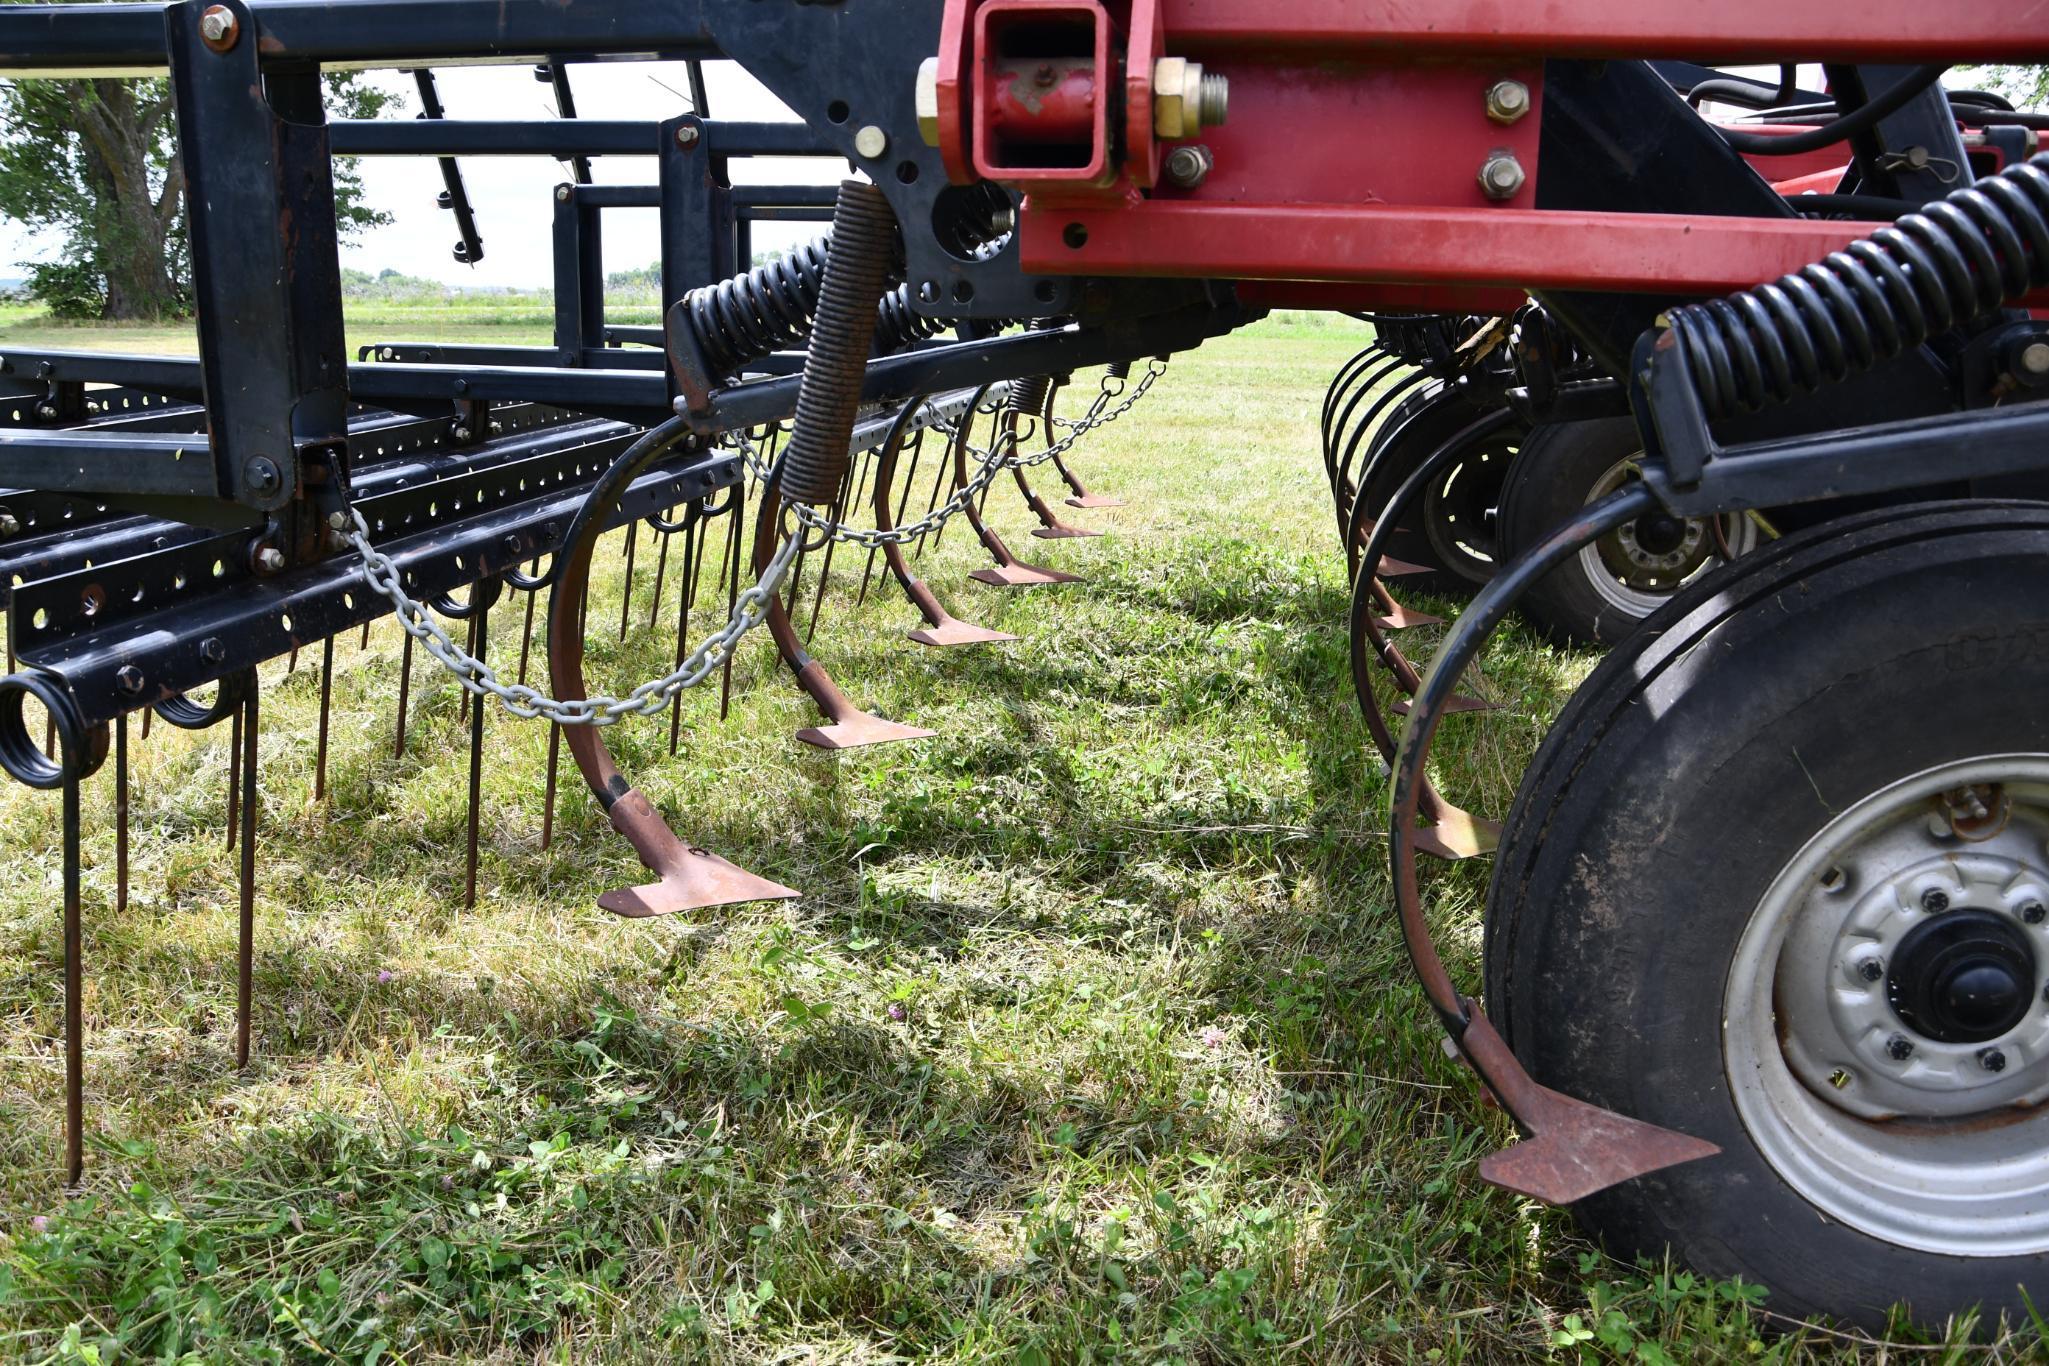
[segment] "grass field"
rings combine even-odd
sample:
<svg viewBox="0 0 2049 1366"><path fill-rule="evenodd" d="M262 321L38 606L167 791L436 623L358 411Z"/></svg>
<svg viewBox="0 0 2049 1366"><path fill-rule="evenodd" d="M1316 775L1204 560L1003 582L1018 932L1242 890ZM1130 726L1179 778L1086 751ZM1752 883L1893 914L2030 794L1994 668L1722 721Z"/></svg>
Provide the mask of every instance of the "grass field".
<svg viewBox="0 0 2049 1366"><path fill-rule="evenodd" d="M157 729L134 753L134 902L114 918L111 782L94 779L86 803L89 1173L83 1198L60 1201L58 811L51 798L0 785L0 1358L980 1362L2024 1359L2035 1336L1880 1344L1771 1320L1754 1289L1603 1259L1563 1216L1481 1186L1475 1160L1511 1133L1450 1060L1406 968L1385 882L1382 778L1346 679L1343 570L1315 455L1317 400L1362 327L1276 319L1179 360L1146 403L1079 449L1079 470L1126 507L1073 515L1110 533L1100 541L1033 542L1022 507L999 487L992 518L1028 556L1086 575L1086 583L1010 594L966 582L973 546L955 531L919 566L961 616L1017 633L1017 643L935 653L902 639L915 614L891 589L854 605L860 562L842 559L813 648L859 702L940 731L935 739L833 756L791 742L813 715L760 640L747 643L725 723L714 690L688 696L679 757L654 723L612 733L623 764L684 835L807 895L656 924L613 921L592 900L640 870L571 778L551 854L538 851L546 733L492 714L480 907L460 909L466 762L454 684L417 663L408 752L391 755L399 633L389 624L337 648L330 802L311 801L318 656L266 669L255 1064L233 1070L235 858L221 844L227 736ZM1592 663L1506 631L1474 686L1506 710L1448 723L1439 776L1455 800L1499 814L1548 720ZM615 688L667 670L674 620L617 643L621 558L600 551L592 681ZM1456 975L1475 985L1485 867L1428 870ZM404 336L543 341L544 312L490 324L419 313L352 318L351 343ZM0 344L129 347L181 339L0 317ZM494 659L513 658L518 603L494 616ZM645 627L654 579L644 538L633 613Z"/></svg>

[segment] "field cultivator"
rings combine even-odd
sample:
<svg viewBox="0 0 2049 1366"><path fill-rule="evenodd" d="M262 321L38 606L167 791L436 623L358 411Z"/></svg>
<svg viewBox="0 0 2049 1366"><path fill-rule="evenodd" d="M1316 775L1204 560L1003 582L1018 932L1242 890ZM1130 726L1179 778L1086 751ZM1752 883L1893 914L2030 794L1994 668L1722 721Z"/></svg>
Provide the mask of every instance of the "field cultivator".
<svg viewBox="0 0 2049 1366"><path fill-rule="evenodd" d="M2049 604L2049 288L2049 159L2033 158L2043 118L1940 81L1956 63L2049 61L2049 19L1915 5L1588 3L1518 12L1475 0L1257 5L1240 0L906 0L888 7L776 0L181 1L0 10L0 68L19 80L80 71L170 75L185 170L199 359L19 351L0 362L0 572L7 574L10 672L0 683L0 767L63 800L68 1174L82 1165L79 787L109 758L125 791L131 717L237 729L229 822L242 870L239 1060L249 1053L252 899L261 831L259 664L319 647L324 689L338 639L393 610L407 634L394 743L402 748L413 643L463 685L470 744L469 894L474 898L480 753L489 704L551 725L549 818L561 747L656 880L599 901L633 918L795 895L679 838L614 761L605 728L666 713L674 752L682 690L719 681L756 624L823 718L796 739L836 750L928 734L859 709L811 651L834 570L903 591L933 648L1008 639L952 614L912 561L958 517L992 560L974 578L1008 588L1076 578L1018 558L988 515L1016 493L1042 541L1095 535L1072 511L1103 508L1069 458L1155 386L1169 357L1284 307L1342 311L1372 322L1375 340L1333 378L1321 414L1321 455L1351 583L1354 683L1389 785L1393 906L1422 986L1458 1053L1528 1137L1482 1163L1488 1181L1576 1211L1608 1243L1763 1283L1783 1311L1875 1325L1900 1301L1925 1322L1970 1309L2017 1315L2049 1288L2049 721L2036 706ZM345 358L331 158L435 157L465 261L485 250L460 159L509 153L556 156L554 342L537 348L378 340ZM1428 780L1430 742L1448 714L1488 708L1458 690L1494 628L1514 610L1558 640L1613 648L1558 721L1500 824L1453 806ZM628 563L655 561L654 630L676 575L674 669L619 697L589 695L584 642L616 628L586 591L598 538L619 529ZM1482 995L1460 989L1432 942L1417 858L1493 852ZM600 222L618 207L661 214L663 325L607 324ZM647 123L574 118L579 65L641 58L685 63L695 108ZM447 118L430 69L452 62L535 62L563 118L533 122ZM327 122L322 69L411 69L427 118ZM710 118L701 66L736 61L795 114L787 123ZM732 168L766 155L842 158L857 172L834 189L736 184ZM752 223L831 219L829 237L752 268ZM491 629L505 589L523 596L517 671ZM651 158L647 185L592 184L596 157ZM1402 691L1400 733L1373 694L1383 668ZM1426 669L1396 637L1445 627ZM1777 68L1775 81L1693 64L1704 56Z"/></svg>

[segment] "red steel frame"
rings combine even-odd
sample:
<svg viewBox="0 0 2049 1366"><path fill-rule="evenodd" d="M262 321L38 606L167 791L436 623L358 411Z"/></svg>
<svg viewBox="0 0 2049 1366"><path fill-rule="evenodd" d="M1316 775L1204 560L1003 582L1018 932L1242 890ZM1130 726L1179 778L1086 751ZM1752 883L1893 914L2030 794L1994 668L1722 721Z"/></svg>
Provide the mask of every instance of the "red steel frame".
<svg viewBox="0 0 2049 1366"><path fill-rule="evenodd" d="M1873 0L1853 5L1734 0L1706 7L1688 0L1047 0L1065 9L1096 3L1118 29L1126 98L1121 174L1111 183L1032 179L1019 223L1022 267L1047 274L1182 276L1272 282L1253 297L1327 307L1459 308L1506 303L1526 288L1708 293L1738 290L1796 269L1874 230L1875 223L1536 210L1543 57L1658 58L1708 53L1718 60L1960 61L2049 59L2049 8L1931 7L1923 0ZM1230 121L1198 135L1215 156L1215 170L1193 191L1154 181L1165 148L1151 134L1150 88L1141 75L1160 52L1195 59L1231 81ZM968 164L958 145L968 114L987 98L972 72L988 63L967 35L980 0L947 0L941 47L941 149L959 180ZM1495 152L1511 153L1528 173L1524 189L1499 203L1481 193L1476 171ZM1505 126L1486 117L1485 91L1509 78L1531 90L1531 113ZM1033 0L991 0L1015 15ZM1095 89L1109 90L1116 73L1103 71Z"/></svg>

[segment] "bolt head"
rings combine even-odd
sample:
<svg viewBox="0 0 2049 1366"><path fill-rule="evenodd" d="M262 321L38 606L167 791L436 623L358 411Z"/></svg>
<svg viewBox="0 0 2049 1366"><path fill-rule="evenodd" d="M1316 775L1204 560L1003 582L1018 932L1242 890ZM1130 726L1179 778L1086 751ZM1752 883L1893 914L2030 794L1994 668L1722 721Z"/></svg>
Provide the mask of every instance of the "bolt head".
<svg viewBox="0 0 2049 1366"><path fill-rule="evenodd" d="M2039 925L2049 918L2049 908L2038 902L2030 902L2021 907L2019 913L2023 921L2030 925Z"/></svg>
<svg viewBox="0 0 2049 1366"><path fill-rule="evenodd" d="M324 535L324 545L332 553L339 553L348 549L351 544L348 534L344 531L330 528Z"/></svg>
<svg viewBox="0 0 2049 1366"><path fill-rule="evenodd" d="M1516 122L1529 113L1531 106L1530 91L1524 83L1514 80L1502 80L1490 87L1486 95L1486 114L1491 121L1505 126Z"/></svg>
<svg viewBox="0 0 2049 1366"><path fill-rule="evenodd" d="M937 147L940 141L938 95L938 57L928 57L921 62L917 74L914 92L914 106L921 140L928 146Z"/></svg>
<svg viewBox="0 0 2049 1366"><path fill-rule="evenodd" d="M572 198L573 188L570 184L559 184L555 190L555 199L559 202L567 202Z"/></svg>
<svg viewBox="0 0 2049 1366"><path fill-rule="evenodd" d="M1213 156L1204 144L1183 144L1169 153L1164 166L1165 173L1169 181L1178 187L1192 189L1203 183L1214 164Z"/></svg>
<svg viewBox="0 0 2049 1366"><path fill-rule="evenodd" d="M276 573L285 567L285 557L277 547L266 546L259 549L254 556L253 563L261 573Z"/></svg>
<svg viewBox="0 0 2049 1366"><path fill-rule="evenodd" d="M451 438L458 443L467 443L471 438L473 434L470 428L465 425L458 424L451 429Z"/></svg>
<svg viewBox="0 0 2049 1366"><path fill-rule="evenodd" d="M1896 1061L1904 1062L1910 1058L1914 1051L1914 1043L1902 1034L1895 1034L1887 1041L1886 1048L1888 1056Z"/></svg>
<svg viewBox="0 0 2049 1366"><path fill-rule="evenodd" d="M1195 136L1202 128L1202 67L1183 58L1164 57L1155 61L1153 75L1154 131L1158 138L1172 140Z"/></svg>
<svg viewBox="0 0 2049 1366"><path fill-rule="evenodd" d="M332 529L338 531L347 531L350 524L350 518L347 512L338 510L329 514L326 524Z"/></svg>
<svg viewBox="0 0 2049 1366"><path fill-rule="evenodd" d="M887 134L879 126L867 125L859 129L855 136L855 151L864 158L872 160L880 158L886 154L889 144Z"/></svg>
<svg viewBox="0 0 2049 1366"><path fill-rule="evenodd" d="M679 148L688 149L695 147L701 138L701 130L699 126L693 123L686 123L678 126L675 133L675 140Z"/></svg>
<svg viewBox="0 0 2049 1366"><path fill-rule="evenodd" d="M138 668L132 665L123 665L117 672L115 677L119 689L124 693L130 695L140 694L144 686L144 676Z"/></svg>
<svg viewBox="0 0 2049 1366"><path fill-rule="evenodd" d="M18 519L11 514L0 513L0 537L11 537L19 533L21 525Z"/></svg>
<svg viewBox="0 0 2049 1366"><path fill-rule="evenodd" d="M2049 375L2049 341L2033 341L2021 350L2018 360L2019 366L2026 373L2033 376Z"/></svg>
<svg viewBox="0 0 2049 1366"><path fill-rule="evenodd" d="M1505 201L1514 198L1526 184L1526 174L1518 159L1511 152L1497 151L1489 156L1480 169L1478 179L1484 195L1490 200Z"/></svg>
<svg viewBox="0 0 2049 1366"><path fill-rule="evenodd" d="M1920 903L1924 911L1933 914L1945 913L1950 907L1950 897L1939 888L1930 888L1923 892L1920 898Z"/></svg>
<svg viewBox="0 0 2049 1366"><path fill-rule="evenodd" d="M226 655L224 643L217 637L208 637L201 642L199 652L203 661L212 664L224 662Z"/></svg>
<svg viewBox="0 0 2049 1366"><path fill-rule="evenodd" d="M1979 1051L1977 1057L1982 1068L1988 1072L1997 1073L2003 1071L2007 1064L2006 1056L2000 1048L1989 1047Z"/></svg>
<svg viewBox="0 0 2049 1366"><path fill-rule="evenodd" d="M216 51L225 51L233 46L238 35L239 23L233 11L224 6L214 5L205 10L200 17L199 31L203 41Z"/></svg>
<svg viewBox="0 0 2049 1366"><path fill-rule="evenodd" d="M266 495L277 491L281 482L281 473L277 464L268 457L258 456L251 458L245 465L244 473L245 479L252 490L261 495Z"/></svg>
<svg viewBox="0 0 2049 1366"><path fill-rule="evenodd" d="M1859 976L1865 981L1874 983L1882 979L1885 973L1884 963L1876 957L1863 960L1858 966L1857 971Z"/></svg>

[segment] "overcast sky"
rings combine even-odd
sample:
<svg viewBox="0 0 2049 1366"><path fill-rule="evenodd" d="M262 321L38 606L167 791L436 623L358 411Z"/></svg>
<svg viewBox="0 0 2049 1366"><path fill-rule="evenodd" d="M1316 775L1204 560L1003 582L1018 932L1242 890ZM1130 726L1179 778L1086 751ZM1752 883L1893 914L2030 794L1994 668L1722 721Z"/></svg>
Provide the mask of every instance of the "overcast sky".
<svg viewBox="0 0 2049 1366"><path fill-rule="evenodd" d="M547 289L552 283L552 187L571 178L568 166L546 157L463 158L461 166L484 246L484 261L473 267L457 263L450 253L457 236L453 216L435 205L443 181L432 157L378 157L359 161L369 204L393 215L392 225L364 233L342 248L342 265L373 272L386 268L450 283ZM656 121L689 111L688 81L681 63L606 63L573 66L571 80L580 117ZM543 119L555 116L552 87L533 78L529 65L437 68L437 85L447 118ZM791 114L733 62L707 63L707 94L712 118L739 120L787 120ZM657 211L617 208L605 211L604 244L607 271L647 265L659 257ZM847 174L846 162L823 158L759 158L732 162L735 183L831 183ZM0 277L21 274L17 262L55 257L61 242L0 222ZM592 177L599 183L651 184L656 173L652 157L595 158ZM753 240L756 251L787 247L823 230L824 224L756 223ZM365 78L404 95L408 116L420 106L410 73L376 72Z"/></svg>

